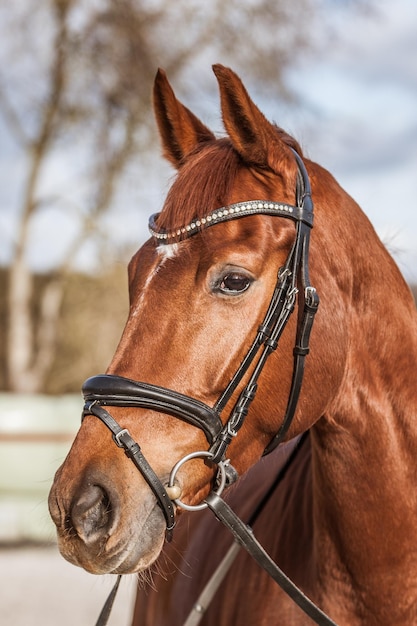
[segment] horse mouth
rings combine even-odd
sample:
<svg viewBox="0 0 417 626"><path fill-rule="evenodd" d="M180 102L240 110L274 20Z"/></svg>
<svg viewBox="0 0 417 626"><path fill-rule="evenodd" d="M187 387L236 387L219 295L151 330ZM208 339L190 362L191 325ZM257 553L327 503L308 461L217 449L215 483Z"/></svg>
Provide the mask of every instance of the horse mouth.
<svg viewBox="0 0 417 626"><path fill-rule="evenodd" d="M88 546L73 530L58 531L58 546L62 556L71 563L84 569L89 573L98 575L109 574L130 574L142 572L150 567L160 554L165 540L165 522L160 508L155 502L147 516L139 521L138 517L128 520L98 542Z"/></svg>

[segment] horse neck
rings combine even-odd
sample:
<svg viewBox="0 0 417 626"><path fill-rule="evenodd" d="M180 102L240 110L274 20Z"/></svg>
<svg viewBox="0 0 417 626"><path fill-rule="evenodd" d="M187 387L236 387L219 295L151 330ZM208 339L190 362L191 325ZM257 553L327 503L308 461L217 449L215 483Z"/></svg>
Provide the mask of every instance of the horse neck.
<svg viewBox="0 0 417 626"><path fill-rule="evenodd" d="M316 553L328 555L321 565L323 579L337 581L339 592L345 586L350 597L352 588L367 600L359 611L370 614L362 623L397 624L395 616L398 611L398 623L415 623L416 616L408 614L409 606L398 601L398 593L404 598L404 591L398 589L400 571L411 604L417 600L417 563L413 556L417 542L417 393L415 375L417 359L417 320L416 309L410 293L393 261L376 242L374 247L356 255L358 265L353 274L351 305L348 312L349 344L343 381L327 412L313 429L313 465L315 504ZM384 619L383 610L388 611L389 618Z"/></svg>

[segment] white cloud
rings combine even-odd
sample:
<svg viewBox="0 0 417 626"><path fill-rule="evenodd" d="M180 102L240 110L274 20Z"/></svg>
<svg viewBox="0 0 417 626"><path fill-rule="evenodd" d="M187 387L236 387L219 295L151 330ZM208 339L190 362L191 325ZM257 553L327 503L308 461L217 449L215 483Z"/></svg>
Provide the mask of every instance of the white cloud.
<svg viewBox="0 0 417 626"><path fill-rule="evenodd" d="M303 120L298 112L295 126L309 156L329 169L349 193L357 200L369 217L383 240L390 239L395 256L407 278L417 282L417 203L415 189L417 181L417 39L415 32L417 21L417 4L412 0L400 0L394 3L386 1L378 3L373 13L363 16L345 13L335 42L321 60L315 59L291 74L292 83L307 107ZM300 118L305 126L300 128Z"/></svg>

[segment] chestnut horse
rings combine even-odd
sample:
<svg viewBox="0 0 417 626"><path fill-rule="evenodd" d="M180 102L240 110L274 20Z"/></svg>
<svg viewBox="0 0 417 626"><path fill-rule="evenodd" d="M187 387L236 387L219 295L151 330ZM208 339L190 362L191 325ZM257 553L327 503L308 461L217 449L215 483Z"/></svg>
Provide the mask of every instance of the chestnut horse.
<svg viewBox="0 0 417 626"><path fill-rule="evenodd" d="M71 562L95 574L144 572L152 587L138 592L133 624L174 626L182 624L233 540L208 509L191 513L182 510L209 499L217 466L231 483L234 469L242 478L225 493L229 504L246 522L252 519L266 493L270 491L253 523L253 532L277 564L337 624L348 626L409 626L417 623L417 390L414 367L417 361L417 313L412 297L398 269L360 208L325 169L304 158L297 142L263 116L233 71L218 65L213 67L220 86L222 114L227 136L219 139L177 100L163 72L156 75L154 106L165 155L179 171L160 214L151 220L152 236L134 256L129 266L130 313L119 345L106 374L85 384L86 415L68 457L57 472L50 496L50 511L58 530L60 552ZM313 623L255 562L241 549L228 569L202 619L201 625L294 625ZM257 366L256 358L234 379L259 333L263 334L277 287L290 274L298 301L260 374L241 421L218 433L217 422L233 412ZM301 392L283 431L294 389L295 353L307 354L308 348L296 349L310 279L321 298L311 337ZM304 162L310 180L315 216L308 256L308 238L300 245L306 258L294 270L289 264L299 228L310 231L311 215L301 212L296 223L285 214L302 206L309 189L300 194L300 171ZM268 456L263 454L280 431L284 443ZM295 451L287 452L292 440L309 431ZM165 542L165 529L174 527L172 543ZM217 448L204 460L208 440ZM283 454L292 459L283 472ZM111 433L129 457L114 444Z"/></svg>

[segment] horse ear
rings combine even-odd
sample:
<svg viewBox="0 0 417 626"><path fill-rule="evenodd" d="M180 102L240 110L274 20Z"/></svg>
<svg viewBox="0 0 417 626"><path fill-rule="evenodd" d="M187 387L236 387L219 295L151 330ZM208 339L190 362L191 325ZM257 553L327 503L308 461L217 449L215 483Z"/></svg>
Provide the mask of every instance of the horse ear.
<svg viewBox="0 0 417 626"><path fill-rule="evenodd" d="M155 79L153 95L154 111L162 142L164 155L177 169L181 166L184 160L198 144L215 138L213 133L186 107L178 101L163 70L159 69Z"/></svg>
<svg viewBox="0 0 417 626"><path fill-rule="evenodd" d="M268 167L278 172L284 155L285 159L289 152L284 142L280 140L280 134L286 135L267 119L251 99L241 80L232 70L216 63L212 68L219 82L223 121L227 132L235 148L246 162L261 167ZM275 146L280 150L274 150Z"/></svg>

